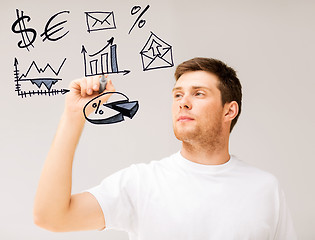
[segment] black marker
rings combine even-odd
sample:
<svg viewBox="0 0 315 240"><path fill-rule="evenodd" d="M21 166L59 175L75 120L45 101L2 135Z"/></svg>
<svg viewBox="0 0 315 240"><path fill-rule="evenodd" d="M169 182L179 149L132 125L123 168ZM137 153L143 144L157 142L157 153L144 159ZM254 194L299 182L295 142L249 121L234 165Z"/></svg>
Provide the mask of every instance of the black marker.
<svg viewBox="0 0 315 240"><path fill-rule="evenodd" d="M101 93L105 90L107 82L107 77L106 79L104 75L103 74L99 80L100 84L99 93Z"/></svg>

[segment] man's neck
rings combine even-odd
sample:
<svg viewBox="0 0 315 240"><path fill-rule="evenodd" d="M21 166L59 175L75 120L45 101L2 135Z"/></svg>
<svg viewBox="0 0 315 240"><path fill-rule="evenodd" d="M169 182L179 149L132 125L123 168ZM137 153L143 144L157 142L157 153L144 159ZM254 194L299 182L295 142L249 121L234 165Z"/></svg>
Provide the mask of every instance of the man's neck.
<svg viewBox="0 0 315 240"><path fill-rule="evenodd" d="M230 157L228 149L228 144L224 144L215 148L211 147L207 147L189 143L183 141L182 146L181 153L183 157L193 162L206 165L218 165L223 164L229 161Z"/></svg>

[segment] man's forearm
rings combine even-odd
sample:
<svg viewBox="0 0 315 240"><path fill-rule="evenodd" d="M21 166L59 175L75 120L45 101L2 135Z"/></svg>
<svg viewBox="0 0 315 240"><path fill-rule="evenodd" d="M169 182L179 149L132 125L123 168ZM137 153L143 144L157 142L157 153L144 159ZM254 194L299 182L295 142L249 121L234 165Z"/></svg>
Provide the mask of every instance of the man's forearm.
<svg viewBox="0 0 315 240"><path fill-rule="evenodd" d="M76 116L65 112L62 116L54 139L44 165L40 179L35 199L34 212L35 223L45 226L47 223L50 226L57 222L62 220L65 213L68 211L71 197L72 173L72 165L76 147L79 141L84 125L84 119L81 114Z"/></svg>

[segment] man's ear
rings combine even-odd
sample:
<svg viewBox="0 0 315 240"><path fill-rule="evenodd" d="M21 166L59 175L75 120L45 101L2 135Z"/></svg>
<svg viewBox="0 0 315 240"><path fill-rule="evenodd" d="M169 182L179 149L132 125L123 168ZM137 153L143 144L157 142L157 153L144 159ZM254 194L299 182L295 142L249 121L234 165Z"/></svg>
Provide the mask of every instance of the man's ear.
<svg viewBox="0 0 315 240"><path fill-rule="evenodd" d="M227 121L231 121L238 115L239 109L238 103L235 101L231 101L233 102L227 103L224 105L224 119L227 123Z"/></svg>

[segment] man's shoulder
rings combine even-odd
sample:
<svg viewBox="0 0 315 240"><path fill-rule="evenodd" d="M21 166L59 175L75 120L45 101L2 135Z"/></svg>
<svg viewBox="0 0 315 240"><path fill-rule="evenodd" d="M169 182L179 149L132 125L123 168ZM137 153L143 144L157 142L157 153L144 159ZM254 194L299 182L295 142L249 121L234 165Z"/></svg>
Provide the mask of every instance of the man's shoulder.
<svg viewBox="0 0 315 240"><path fill-rule="evenodd" d="M246 161L241 160L233 156L234 160L237 162L235 170L236 173L242 176L250 181L254 181L259 182L263 184L270 184L276 186L278 186L278 180L276 176L270 172L266 170L262 169L251 164Z"/></svg>

